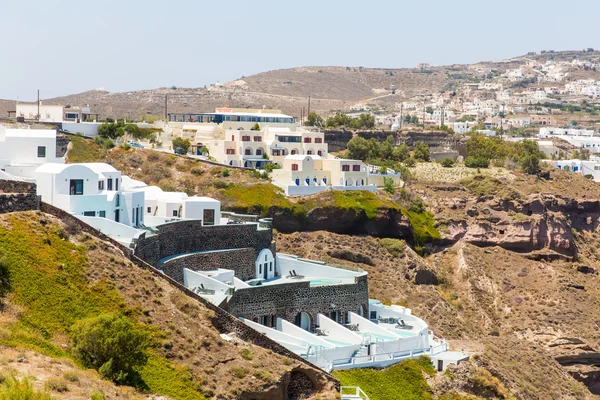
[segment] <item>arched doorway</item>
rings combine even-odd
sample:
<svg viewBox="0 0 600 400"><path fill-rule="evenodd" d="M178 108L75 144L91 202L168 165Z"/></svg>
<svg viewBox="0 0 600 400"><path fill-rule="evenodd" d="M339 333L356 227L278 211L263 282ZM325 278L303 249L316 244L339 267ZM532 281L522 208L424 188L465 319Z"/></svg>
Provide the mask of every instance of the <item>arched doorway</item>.
<svg viewBox="0 0 600 400"><path fill-rule="evenodd" d="M359 316L364 317L365 315L365 313L363 305L359 305Z"/></svg>
<svg viewBox="0 0 600 400"><path fill-rule="evenodd" d="M295 325L296 325L303 329L307 331L310 331L311 327L311 320L309 315L305 312L301 312L296 315L295 320Z"/></svg>
<svg viewBox="0 0 600 400"><path fill-rule="evenodd" d="M276 269L274 257L270 249L263 249L259 254L255 263L256 273L256 279L270 279L276 276Z"/></svg>

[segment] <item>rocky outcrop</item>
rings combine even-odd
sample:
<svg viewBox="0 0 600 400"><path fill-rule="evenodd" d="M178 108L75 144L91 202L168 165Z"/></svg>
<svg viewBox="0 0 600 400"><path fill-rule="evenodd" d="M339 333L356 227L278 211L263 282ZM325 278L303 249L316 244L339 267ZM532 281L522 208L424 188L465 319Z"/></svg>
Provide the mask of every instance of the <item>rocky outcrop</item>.
<svg viewBox="0 0 600 400"><path fill-rule="evenodd" d="M283 233L289 233L301 231L313 231L324 230L336 233L367 235L379 237L389 237L400 238L408 240L412 240L412 231L408 220L398 209L381 208L374 217L370 217L362 210L326 206L312 209L305 215L294 214L290 209L284 209L273 207L269 209L268 216L273 218L273 227Z"/></svg>
<svg viewBox="0 0 600 400"><path fill-rule="evenodd" d="M534 252L541 258L547 257L558 258L565 256L571 258L577 258L577 249L573 234L573 230L594 230L598 227L600 216L600 200L586 200L566 199L555 195L542 194L530 196L525 200L500 199L495 197L447 198L444 202L434 205L439 209L464 210L460 218L450 218L440 222L445 228L440 230L443 242L454 243L461 240L480 246L499 246L509 250L521 252Z"/></svg>

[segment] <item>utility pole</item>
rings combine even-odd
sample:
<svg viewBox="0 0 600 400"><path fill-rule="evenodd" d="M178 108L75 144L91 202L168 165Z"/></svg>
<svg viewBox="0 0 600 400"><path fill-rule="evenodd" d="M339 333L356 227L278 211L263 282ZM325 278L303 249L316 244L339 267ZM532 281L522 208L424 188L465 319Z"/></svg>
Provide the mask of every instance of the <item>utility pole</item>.
<svg viewBox="0 0 600 400"><path fill-rule="evenodd" d="M38 88L37 93L37 117L38 123L40 120L40 91Z"/></svg>
<svg viewBox="0 0 600 400"><path fill-rule="evenodd" d="M309 95L308 100L308 104L307 117L309 113L310 114L311 98Z"/></svg>
<svg viewBox="0 0 600 400"><path fill-rule="evenodd" d="M402 129L403 117L403 103L401 103L400 116L400 129Z"/></svg>
<svg viewBox="0 0 600 400"><path fill-rule="evenodd" d="M165 122L166 124L168 120L168 116L167 99L168 95L166 93L165 96L165 102L164 106L165 112Z"/></svg>

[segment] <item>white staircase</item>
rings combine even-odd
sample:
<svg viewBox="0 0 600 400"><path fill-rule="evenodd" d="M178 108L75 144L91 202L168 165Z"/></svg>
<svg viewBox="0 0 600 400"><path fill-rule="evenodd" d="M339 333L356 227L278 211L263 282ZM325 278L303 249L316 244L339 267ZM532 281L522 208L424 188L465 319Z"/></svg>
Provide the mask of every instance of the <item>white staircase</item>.
<svg viewBox="0 0 600 400"><path fill-rule="evenodd" d="M359 387L343 386L340 388L341 400L369 400L369 398Z"/></svg>

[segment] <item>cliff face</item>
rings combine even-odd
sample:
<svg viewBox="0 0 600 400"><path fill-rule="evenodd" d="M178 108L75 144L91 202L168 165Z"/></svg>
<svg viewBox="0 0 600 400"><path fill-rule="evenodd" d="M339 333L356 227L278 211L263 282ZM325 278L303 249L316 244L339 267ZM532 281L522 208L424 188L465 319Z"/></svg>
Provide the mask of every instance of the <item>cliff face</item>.
<svg viewBox="0 0 600 400"><path fill-rule="evenodd" d="M577 258L578 250L574 238L573 231L596 231L600 216L600 200L583 200L564 198L558 195L536 194L521 200L509 200L496 197L455 197L435 201L432 206L443 214L443 209L455 211L453 215L439 221L442 240L447 243L454 243L461 240L480 246L499 246L512 251L532 253L533 258Z"/></svg>

